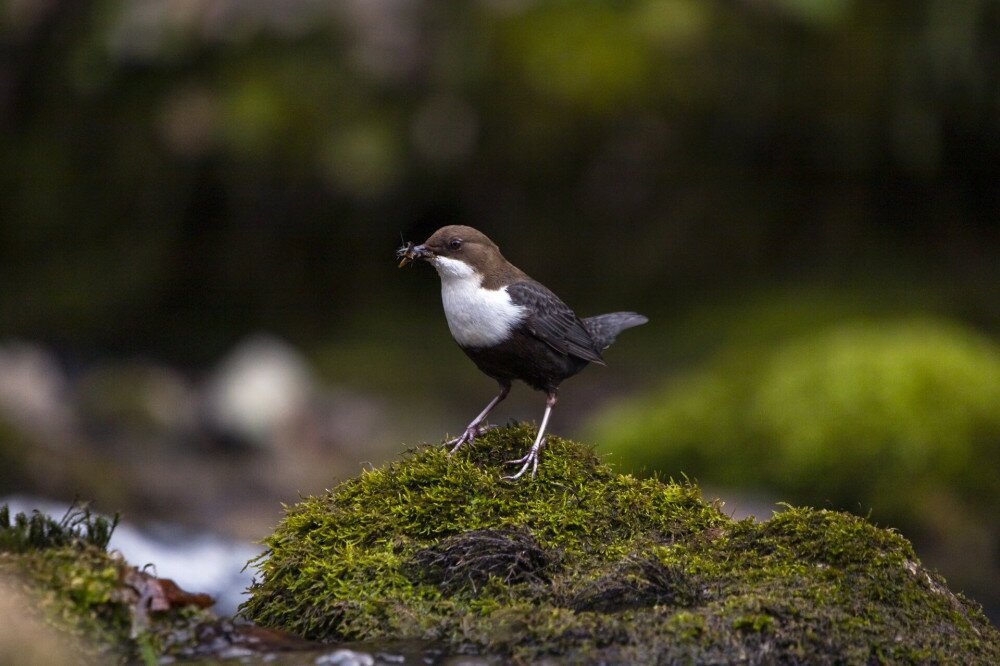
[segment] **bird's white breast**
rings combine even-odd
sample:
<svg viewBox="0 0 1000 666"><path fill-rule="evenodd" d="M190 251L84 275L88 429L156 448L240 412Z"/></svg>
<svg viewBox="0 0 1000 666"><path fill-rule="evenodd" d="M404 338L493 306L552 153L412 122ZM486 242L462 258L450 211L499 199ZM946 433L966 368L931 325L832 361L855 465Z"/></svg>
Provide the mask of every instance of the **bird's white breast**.
<svg viewBox="0 0 1000 666"><path fill-rule="evenodd" d="M525 316L524 308L513 303L505 287L495 290L482 288L482 277L466 262L437 256L432 262L441 277L442 300L449 328L455 340L464 347L482 347L495 345L505 340Z"/></svg>

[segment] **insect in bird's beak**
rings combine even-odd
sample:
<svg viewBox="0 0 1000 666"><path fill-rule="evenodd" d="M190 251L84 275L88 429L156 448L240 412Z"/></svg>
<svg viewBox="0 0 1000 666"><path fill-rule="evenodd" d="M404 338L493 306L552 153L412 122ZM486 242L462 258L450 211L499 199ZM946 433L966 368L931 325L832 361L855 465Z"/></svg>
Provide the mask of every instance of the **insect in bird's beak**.
<svg viewBox="0 0 1000 666"><path fill-rule="evenodd" d="M428 259L434 256L433 252L429 251L424 245L419 245L415 246L412 242L408 242L396 251L396 258L400 260L399 267L401 268L419 259Z"/></svg>
<svg viewBox="0 0 1000 666"><path fill-rule="evenodd" d="M407 243L396 251L396 258L400 260L398 267L401 268L414 261L414 257L412 251L413 245L412 241Z"/></svg>

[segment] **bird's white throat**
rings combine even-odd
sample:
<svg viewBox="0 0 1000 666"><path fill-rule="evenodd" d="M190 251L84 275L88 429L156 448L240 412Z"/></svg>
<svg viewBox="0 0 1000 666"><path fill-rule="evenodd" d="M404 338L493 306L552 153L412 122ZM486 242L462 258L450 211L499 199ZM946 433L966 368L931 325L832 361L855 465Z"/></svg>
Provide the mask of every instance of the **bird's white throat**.
<svg viewBox="0 0 1000 666"><path fill-rule="evenodd" d="M449 328L455 340L463 347L488 347L504 341L525 316L524 308L513 303L505 287L493 290L482 287L483 276L466 262L445 257L436 257L430 261L439 273L442 289L442 300Z"/></svg>

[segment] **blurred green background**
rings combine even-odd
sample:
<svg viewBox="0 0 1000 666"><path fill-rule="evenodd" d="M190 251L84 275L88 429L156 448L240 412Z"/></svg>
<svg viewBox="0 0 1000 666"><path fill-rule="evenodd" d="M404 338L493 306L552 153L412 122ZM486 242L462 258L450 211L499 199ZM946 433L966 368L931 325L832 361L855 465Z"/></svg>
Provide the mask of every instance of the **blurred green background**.
<svg viewBox="0 0 1000 666"><path fill-rule="evenodd" d="M903 530L930 564L998 616L1000 592L1000 3L995 0L625 0L436 2L411 0L9 0L0 7L0 491L95 497L107 507L260 537L278 516L277 505L425 440L458 430L492 396L493 386L461 355L447 333L432 270L397 271L392 252L404 240L421 241L442 224L472 224L495 239L508 258L561 295L581 316L628 308L648 314L651 323L623 335L608 361L566 384L552 424L556 433L583 436L627 470L695 478L738 509L788 500L851 510ZM543 398L521 387L495 418L539 419Z"/></svg>

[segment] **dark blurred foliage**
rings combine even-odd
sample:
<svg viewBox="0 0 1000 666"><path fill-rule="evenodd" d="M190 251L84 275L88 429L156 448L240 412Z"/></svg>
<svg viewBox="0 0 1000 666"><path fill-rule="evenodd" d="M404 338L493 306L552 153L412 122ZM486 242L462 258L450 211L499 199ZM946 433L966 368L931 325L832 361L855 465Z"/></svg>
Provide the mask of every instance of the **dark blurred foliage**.
<svg viewBox="0 0 1000 666"><path fill-rule="evenodd" d="M495 237L510 256L584 312L618 304L670 314L710 296L786 280L954 285L968 317L995 328L1000 190L1000 3L993 0L654 0L574 2L503 0L455 3L412 0L10 0L0 5L3 56L0 62L0 183L0 333L48 341L76 355L146 352L188 364L215 357L245 331L264 327L307 345L441 316L428 282L393 274L392 252L401 239L420 240L442 223L471 223Z"/></svg>

